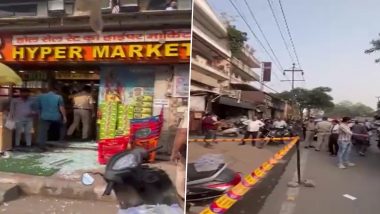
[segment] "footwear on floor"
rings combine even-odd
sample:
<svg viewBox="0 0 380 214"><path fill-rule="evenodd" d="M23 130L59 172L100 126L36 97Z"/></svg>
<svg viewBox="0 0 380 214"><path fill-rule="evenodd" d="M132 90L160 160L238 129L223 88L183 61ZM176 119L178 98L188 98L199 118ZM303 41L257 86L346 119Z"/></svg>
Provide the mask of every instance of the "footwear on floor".
<svg viewBox="0 0 380 214"><path fill-rule="evenodd" d="M346 168L343 164L339 164L338 167L340 169L346 169Z"/></svg>
<svg viewBox="0 0 380 214"><path fill-rule="evenodd" d="M363 152L359 152L360 157L361 156L365 156L365 153Z"/></svg>
<svg viewBox="0 0 380 214"><path fill-rule="evenodd" d="M311 148L308 146L303 147L306 149Z"/></svg>
<svg viewBox="0 0 380 214"><path fill-rule="evenodd" d="M316 149L314 150L319 152L320 150L321 149Z"/></svg>
<svg viewBox="0 0 380 214"><path fill-rule="evenodd" d="M356 166L356 164L349 162L347 163L346 164L346 165L351 167Z"/></svg>
<svg viewBox="0 0 380 214"><path fill-rule="evenodd" d="M238 145L240 146L241 145L245 145L245 143L239 143Z"/></svg>

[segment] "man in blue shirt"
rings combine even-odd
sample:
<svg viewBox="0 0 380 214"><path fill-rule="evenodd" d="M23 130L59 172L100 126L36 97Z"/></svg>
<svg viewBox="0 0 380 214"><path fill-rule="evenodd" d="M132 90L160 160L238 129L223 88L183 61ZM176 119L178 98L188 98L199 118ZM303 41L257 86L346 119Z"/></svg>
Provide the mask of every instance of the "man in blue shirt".
<svg viewBox="0 0 380 214"><path fill-rule="evenodd" d="M51 125L55 124L59 125L60 129L59 139L61 143L65 136L65 125L67 121L65 107L64 109L64 104L62 96L58 95L55 89L51 88L50 91L41 95L37 99L37 104L39 111L39 121L38 142L40 147L43 148L46 146L47 134Z"/></svg>

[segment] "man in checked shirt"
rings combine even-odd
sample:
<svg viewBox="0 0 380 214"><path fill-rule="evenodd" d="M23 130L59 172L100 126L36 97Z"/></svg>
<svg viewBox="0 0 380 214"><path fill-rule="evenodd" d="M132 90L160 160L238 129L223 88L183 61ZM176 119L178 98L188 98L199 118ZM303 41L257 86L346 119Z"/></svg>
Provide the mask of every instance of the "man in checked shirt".
<svg viewBox="0 0 380 214"><path fill-rule="evenodd" d="M350 161L350 155L352 146L352 142L351 140L353 135L358 136L365 136L367 135L358 134L354 134L351 130L349 126L349 121L350 123L351 118L347 117L343 117L342 121L339 128L339 133L338 142L339 146L338 155L338 167L341 169L345 169L347 165L348 166L355 166L355 164L351 162Z"/></svg>

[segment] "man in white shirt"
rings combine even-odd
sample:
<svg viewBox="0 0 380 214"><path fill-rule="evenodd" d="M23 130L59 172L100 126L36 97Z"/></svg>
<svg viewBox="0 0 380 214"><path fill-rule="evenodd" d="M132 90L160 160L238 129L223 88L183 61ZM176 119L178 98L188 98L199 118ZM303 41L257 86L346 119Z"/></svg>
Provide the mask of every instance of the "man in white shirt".
<svg viewBox="0 0 380 214"><path fill-rule="evenodd" d="M242 141L239 145L245 145L245 143L244 139L249 139L250 136L254 139L258 137L258 134L260 130L260 128L264 126L265 124L261 121L256 118L258 117L253 117L252 120L248 120L245 122L247 125L247 130ZM256 144L254 140L252 140L251 141L252 146L255 146Z"/></svg>
<svg viewBox="0 0 380 214"><path fill-rule="evenodd" d="M287 127L287 123L281 118L279 117L273 124L274 128L278 129L282 129Z"/></svg>

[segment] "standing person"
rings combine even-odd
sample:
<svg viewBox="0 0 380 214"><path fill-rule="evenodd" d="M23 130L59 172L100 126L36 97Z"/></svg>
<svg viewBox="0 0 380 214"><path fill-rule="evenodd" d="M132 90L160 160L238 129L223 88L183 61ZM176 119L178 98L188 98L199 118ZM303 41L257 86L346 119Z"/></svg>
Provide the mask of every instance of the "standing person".
<svg viewBox="0 0 380 214"><path fill-rule="evenodd" d="M316 131L316 127L315 122L313 117L310 117L308 121L305 124L306 132L305 137L305 141L306 145L305 148L314 148L313 144L314 140L315 133Z"/></svg>
<svg viewBox="0 0 380 214"><path fill-rule="evenodd" d="M202 127L205 134L204 141L205 139L205 145L203 146L207 147L211 146L210 141L211 139L214 140L216 139L216 134L219 122L217 120L216 116L210 113L206 113L206 114L203 120L202 121ZM214 143L216 142L214 141L213 141Z"/></svg>
<svg viewBox="0 0 380 214"><path fill-rule="evenodd" d="M306 125L307 121L303 121L303 123L301 120L302 125L302 129L303 139L305 142L306 138Z"/></svg>
<svg viewBox="0 0 380 214"><path fill-rule="evenodd" d="M273 125L277 132L277 137L282 137L280 138L284 137L284 132L288 125L285 120L280 117L279 117L275 120L277 121L274 121ZM284 144L284 142L285 141L281 140L277 142L280 144Z"/></svg>
<svg viewBox="0 0 380 214"><path fill-rule="evenodd" d="M178 9L178 5L176 0L170 0L166 7L166 10L177 10Z"/></svg>
<svg viewBox="0 0 380 214"><path fill-rule="evenodd" d="M329 141L329 151L331 156L337 156L337 155L339 148L338 144L339 130L339 121L337 120L333 120L332 122L332 126L331 133Z"/></svg>
<svg viewBox="0 0 380 214"><path fill-rule="evenodd" d="M359 155L364 156L369 145L368 137L365 136L368 136L368 131L365 125L361 124L357 121L355 121L355 123L352 127L351 129L354 134L357 134L352 137L353 144L356 146L357 150L358 148Z"/></svg>
<svg viewBox="0 0 380 214"><path fill-rule="evenodd" d="M287 127L287 124L285 120L284 120L280 117L279 116L273 124L274 128L277 129L283 129Z"/></svg>
<svg viewBox="0 0 380 214"><path fill-rule="evenodd" d="M262 121L258 120L258 118L254 116L252 119L247 121L247 130L244 135L244 137L242 141L239 145L245 145L245 139L248 139L251 135L252 139L253 139L257 138L261 127L262 127L265 125ZM252 140L251 142L252 146L254 146L256 145L256 141Z"/></svg>
<svg viewBox="0 0 380 214"><path fill-rule="evenodd" d="M95 116L94 105L94 101L91 94L91 87L87 85L83 87L82 91L74 95L72 99L73 101L74 117L73 122L69 128L67 134L67 135L71 137L74 132L77 128L80 123L82 123L82 141L86 141L89 137L89 133L91 118Z"/></svg>
<svg viewBox="0 0 380 214"><path fill-rule="evenodd" d="M20 97L12 100L11 103L10 113L12 120L16 121L15 132L15 146L18 147L20 146L21 137L22 133L24 133L26 144L26 146L31 147L32 143L33 116L36 114L33 110L33 106L34 102L30 96L30 91L27 89L20 89Z"/></svg>
<svg viewBox="0 0 380 214"><path fill-rule="evenodd" d="M332 125L328 120L328 118L327 117L323 117L321 122L317 123L316 127L317 133L317 146L314 150L319 151L328 144L329 138L331 133Z"/></svg>
<svg viewBox="0 0 380 214"><path fill-rule="evenodd" d="M185 198L185 181L186 169L185 167L187 151L187 142L188 112L186 111L185 110L183 118L180 123L175 136L174 143L171 156L171 161L172 161L176 164L177 168L176 175L176 187L178 195L183 199Z"/></svg>
<svg viewBox="0 0 380 214"><path fill-rule="evenodd" d="M338 143L339 147L338 156L338 167L341 169L345 169L347 164L347 166L355 166L355 164L351 162L350 161L350 156L352 145L351 139L353 134L353 133L350 129L349 125L350 119L349 117L343 117L342 121L339 127L339 132Z"/></svg>
<svg viewBox="0 0 380 214"><path fill-rule="evenodd" d="M51 125L57 124L59 127L59 142L63 142L65 135L65 125L67 121L66 112L64 106L64 102L62 96L58 95L56 89L51 86L48 92L41 95L37 99L37 105L39 112L39 119L38 142L41 149L45 149L46 145L47 138L47 134Z"/></svg>

